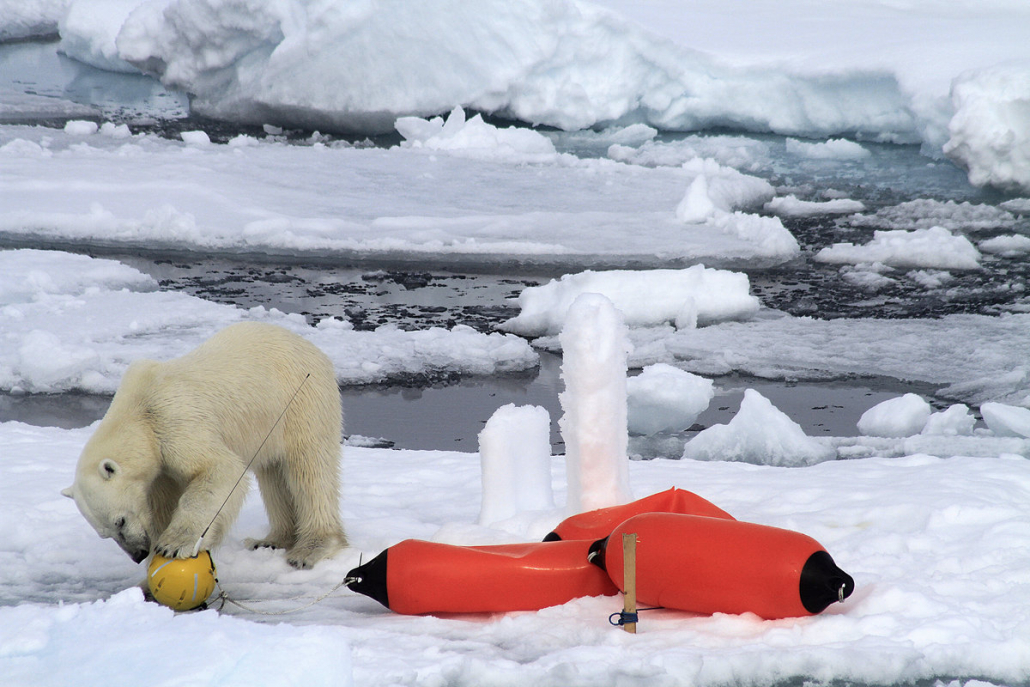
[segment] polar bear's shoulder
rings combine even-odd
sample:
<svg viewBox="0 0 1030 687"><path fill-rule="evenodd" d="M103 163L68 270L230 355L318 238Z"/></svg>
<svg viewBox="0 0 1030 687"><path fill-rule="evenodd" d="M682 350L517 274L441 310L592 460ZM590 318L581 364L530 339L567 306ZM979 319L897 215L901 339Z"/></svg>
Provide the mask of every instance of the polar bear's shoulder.
<svg viewBox="0 0 1030 687"><path fill-rule="evenodd" d="M155 387L159 376L162 363L152 360L140 359L131 363L124 374L112 402L111 410L116 412L123 408L136 407L146 400Z"/></svg>

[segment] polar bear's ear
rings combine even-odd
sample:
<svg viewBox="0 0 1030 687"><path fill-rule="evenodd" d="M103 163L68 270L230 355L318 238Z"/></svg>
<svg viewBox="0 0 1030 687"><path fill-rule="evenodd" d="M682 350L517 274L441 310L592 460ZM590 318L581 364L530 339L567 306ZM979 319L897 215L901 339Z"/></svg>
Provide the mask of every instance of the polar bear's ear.
<svg viewBox="0 0 1030 687"><path fill-rule="evenodd" d="M105 459L100 464L98 468L100 475L105 481L110 479L117 475L120 470L120 466L113 460L109 459Z"/></svg>
<svg viewBox="0 0 1030 687"><path fill-rule="evenodd" d="M71 487L69 487L61 490L61 494L66 497L70 498L74 498Z"/></svg>

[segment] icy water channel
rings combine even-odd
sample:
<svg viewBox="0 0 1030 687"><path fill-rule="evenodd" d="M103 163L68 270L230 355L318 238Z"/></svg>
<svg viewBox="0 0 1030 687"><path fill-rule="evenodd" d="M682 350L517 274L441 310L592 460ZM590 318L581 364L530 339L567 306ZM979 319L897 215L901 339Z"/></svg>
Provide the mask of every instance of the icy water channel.
<svg viewBox="0 0 1030 687"><path fill-rule="evenodd" d="M486 332L518 312L509 300L527 286L542 283L559 274L460 273L437 267L370 265L342 267L327 261L317 264L263 258L106 254L102 256L118 259L154 276L165 289L181 290L210 300L246 307L260 305L303 314L313 323L326 316L347 318L361 329L390 323L406 329L464 324ZM551 413L554 450L563 452L558 428L561 359L545 352L538 369L522 374L483 378L410 379L392 385L343 389L347 432L401 448L475 451L482 425L497 408L508 403L541 405ZM69 118L92 118L127 123L134 129L175 137L181 130L204 128L214 141L223 141L242 130L238 127L190 118L186 96L168 91L150 77L100 71L60 55L55 41L0 45L0 90L6 93L0 121L60 126ZM908 282L868 297L841 279L839 269L803 259L785 268L750 272L752 291L766 305L792 314L822 317L926 317L958 312L998 313L1013 307L1008 282L1030 278L1027 261L989 257L981 271L957 274L946 299ZM875 153L863 162L796 161L784 155L784 137L750 136L767 144L772 159L767 168L753 171L783 189L802 194L830 187L875 209L920 197L996 204L1004 198L969 187L962 172L946 162L928 160L913 146L864 144ZM931 397L935 389L888 379L868 379L796 384L738 377L716 379L717 396L694 426L675 435L631 442L631 452L642 457L680 455L684 440L704 427L731 420L746 388L755 388L812 435L854 436L860 414L878 402L913 390L943 408L945 401ZM0 396L0 419L65 427L87 426L104 414L110 398L68 394L51 396ZM784 220L808 255L833 241L867 241L872 229L852 230L845 238L830 218ZM559 150L583 156L603 156L609 143L590 134L550 132ZM82 109L39 109L42 102L73 103ZM286 132L300 140L311 132ZM681 135L662 133L659 139L672 140ZM89 250L81 247L55 246L71 250Z"/></svg>
<svg viewBox="0 0 1030 687"><path fill-rule="evenodd" d="M510 300L524 288L548 281L547 275L464 274L440 270L424 271L344 268L322 265L220 258L160 257L110 254L103 257L115 258L155 277L164 289L183 291L210 300L246 308L258 305L304 315L312 324L326 317L348 318L358 328L369 329L389 323L405 329L462 324L487 332L519 311ZM552 418L552 445L559 454L564 450L556 422L562 413L558 395L562 389L560 356L544 352L537 370L489 377L414 378L393 384L342 388L347 433L401 448L476 451L478 434L495 409L509 403L545 406ZM928 396L934 392L930 386L915 387L888 378L795 384L735 376L716 379L717 395L695 425L679 433L631 440L631 452L640 457L679 457L684 441L704 427L729 421L737 411L745 388L755 388L813 435L851 436L857 433L856 422L865 410L881 401L911 390ZM68 394L60 395L0 396L0 418L68 428L88 425L101 417L110 403L109 397ZM791 288L788 284L778 291L780 299Z"/></svg>

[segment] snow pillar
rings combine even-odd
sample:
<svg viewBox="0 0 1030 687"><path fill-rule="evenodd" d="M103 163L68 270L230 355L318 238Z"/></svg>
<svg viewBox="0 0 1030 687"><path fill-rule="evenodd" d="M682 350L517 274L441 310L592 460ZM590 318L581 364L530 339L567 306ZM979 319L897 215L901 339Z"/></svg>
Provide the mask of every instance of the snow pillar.
<svg viewBox="0 0 1030 687"><path fill-rule="evenodd" d="M521 512L553 509L554 505L551 479L550 416L545 408L537 406L518 406L508 404L495 411L479 434L479 447L482 471L482 501L479 524L486 526L508 519Z"/></svg>
<svg viewBox="0 0 1030 687"><path fill-rule="evenodd" d="M565 389L559 396L564 414L558 424L565 443L568 484L567 511L572 514L632 501L628 471L627 392L626 388L627 358L630 346L626 327L621 314L607 297L594 293L585 293L578 297L569 309L560 338L563 354L562 373Z"/></svg>

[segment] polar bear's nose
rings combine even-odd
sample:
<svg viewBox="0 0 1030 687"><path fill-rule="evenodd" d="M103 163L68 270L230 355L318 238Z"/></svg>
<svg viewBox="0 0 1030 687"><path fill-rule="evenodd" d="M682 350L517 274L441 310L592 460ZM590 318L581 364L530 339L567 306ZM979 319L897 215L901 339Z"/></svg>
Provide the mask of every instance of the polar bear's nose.
<svg viewBox="0 0 1030 687"><path fill-rule="evenodd" d="M137 543L128 543L120 534L116 540L125 553L136 563L142 562L150 554L150 545L149 538L145 538L144 541Z"/></svg>
<svg viewBox="0 0 1030 687"><path fill-rule="evenodd" d="M134 562L139 563L145 559L150 553L150 538L145 532L140 536L129 536L126 532L127 519L124 517L120 517L115 521L116 531L115 539L119 545Z"/></svg>

